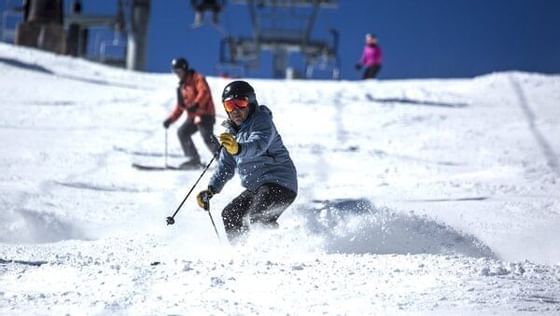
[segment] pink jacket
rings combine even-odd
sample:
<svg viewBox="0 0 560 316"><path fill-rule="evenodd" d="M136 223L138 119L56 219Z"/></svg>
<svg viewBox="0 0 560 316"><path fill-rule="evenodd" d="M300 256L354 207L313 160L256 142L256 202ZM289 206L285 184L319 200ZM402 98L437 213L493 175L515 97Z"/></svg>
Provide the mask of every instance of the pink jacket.
<svg viewBox="0 0 560 316"><path fill-rule="evenodd" d="M365 67L369 67L375 65L380 65L382 62L382 51L379 45L366 45L363 50L362 57L361 56L360 63Z"/></svg>

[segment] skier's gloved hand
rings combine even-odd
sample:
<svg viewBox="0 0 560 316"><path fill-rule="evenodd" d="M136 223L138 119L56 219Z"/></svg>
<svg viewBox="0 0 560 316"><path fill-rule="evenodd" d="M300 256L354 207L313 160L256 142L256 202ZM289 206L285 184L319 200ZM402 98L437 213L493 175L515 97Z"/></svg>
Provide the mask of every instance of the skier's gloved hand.
<svg viewBox="0 0 560 316"><path fill-rule="evenodd" d="M362 66L360 63L356 63L355 65L355 69L357 70L361 70Z"/></svg>
<svg viewBox="0 0 560 316"><path fill-rule="evenodd" d="M233 135L229 133L223 133L219 135L219 139L221 143L226 150L229 154L234 155L238 154L240 151L240 146Z"/></svg>
<svg viewBox="0 0 560 316"><path fill-rule="evenodd" d="M172 120L171 118L167 118L165 121L164 119L163 126L165 129L168 129L171 124L172 124Z"/></svg>
<svg viewBox="0 0 560 316"><path fill-rule="evenodd" d="M191 105L191 106L187 108L187 112L192 113L196 112L197 111L199 106L196 102Z"/></svg>
<svg viewBox="0 0 560 316"><path fill-rule="evenodd" d="M204 190L198 193L197 198L197 204L203 209L208 211L209 209L209 202L212 197L213 197L214 193L214 192L211 186L209 186L207 190Z"/></svg>

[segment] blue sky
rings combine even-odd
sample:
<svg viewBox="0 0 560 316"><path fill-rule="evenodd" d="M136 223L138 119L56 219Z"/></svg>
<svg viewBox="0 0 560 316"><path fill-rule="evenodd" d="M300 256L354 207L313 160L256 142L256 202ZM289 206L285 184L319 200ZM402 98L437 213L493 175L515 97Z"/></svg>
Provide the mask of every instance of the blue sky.
<svg viewBox="0 0 560 316"><path fill-rule="evenodd" d="M469 77L497 71L514 70L548 73L560 73L560 0L372 0L366 1L340 0L338 9L325 9L321 11L314 29L313 37L327 40L329 28L336 28L341 34L339 51L342 67L342 79L359 79L359 73L352 68L361 54L365 32L376 33L384 52L384 63L379 78L392 78ZM188 0L153 0L149 31L147 70L151 72L168 72L170 59L176 56L185 56L194 68L207 75L216 75L220 42L222 35L209 25L192 30L193 13ZM228 5L222 17L222 24L230 34L248 36L251 30L246 6ZM116 1L84 0L84 13L110 13L114 11ZM261 60L261 70L249 72L248 76L264 78L271 76L270 56L265 55ZM298 57L290 59L298 67Z"/></svg>

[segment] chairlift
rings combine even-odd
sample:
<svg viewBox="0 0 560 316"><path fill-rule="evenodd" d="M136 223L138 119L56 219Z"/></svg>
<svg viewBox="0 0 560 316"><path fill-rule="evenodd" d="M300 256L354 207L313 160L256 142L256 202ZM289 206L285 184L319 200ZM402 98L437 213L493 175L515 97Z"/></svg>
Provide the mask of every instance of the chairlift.
<svg viewBox="0 0 560 316"><path fill-rule="evenodd" d="M121 35L120 32L115 31L112 39L104 40L101 41L99 47L99 58L101 62L112 65L124 67L125 66L127 45L126 41L121 39Z"/></svg>
<svg viewBox="0 0 560 316"><path fill-rule="evenodd" d="M2 12L1 19L0 37L1 41L11 43L15 42L16 33L17 25L23 21L23 8L19 6L13 5L10 0L6 0L4 6L5 10ZM17 2L21 5L21 0Z"/></svg>
<svg viewBox="0 0 560 316"><path fill-rule="evenodd" d="M290 68L295 72L299 72L288 65L289 53L299 53L305 60L305 78L311 78L317 68L323 70L327 67L331 69L333 79L338 79L340 74L337 54L338 44L338 32L332 30L333 44L311 39L312 30L320 8L336 8L337 0L262 0L258 1L246 0L232 0L230 4L247 5L249 12L254 35L246 37L237 37L229 36L223 39L220 45L220 64L239 64L248 69L248 65L259 66L259 58L263 51L268 51L272 53L273 65L273 76L278 79L286 76L286 69Z"/></svg>

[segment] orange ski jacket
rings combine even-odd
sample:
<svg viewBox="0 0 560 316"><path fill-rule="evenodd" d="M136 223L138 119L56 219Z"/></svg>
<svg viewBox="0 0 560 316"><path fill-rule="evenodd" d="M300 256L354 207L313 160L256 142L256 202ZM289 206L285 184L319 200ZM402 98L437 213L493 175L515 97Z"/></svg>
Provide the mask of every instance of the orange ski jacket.
<svg viewBox="0 0 560 316"><path fill-rule="evenodd" d="M172 123L178 120L184 111L187 111L187 120L194 120L194 117L208 115L214 117L215 115L215 109L210 89L204 76L193 70L189 70L189 73L184 80L181 81L177 89L177 103L174 109L169 116Z"/></svg>

